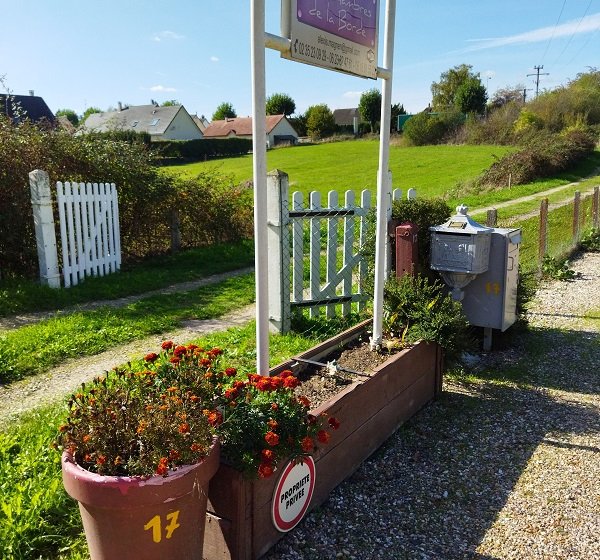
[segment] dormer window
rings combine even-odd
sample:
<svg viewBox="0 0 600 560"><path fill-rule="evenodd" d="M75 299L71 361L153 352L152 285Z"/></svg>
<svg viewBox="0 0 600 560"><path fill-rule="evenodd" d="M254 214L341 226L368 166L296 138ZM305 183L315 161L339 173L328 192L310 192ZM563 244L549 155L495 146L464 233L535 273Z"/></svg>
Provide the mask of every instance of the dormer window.
<svg viewBox="0 0 600 560"><path fill-rule="evenodd" d="M150 122L149 126L155 126L159 123L160 119L159 118L155 118Z"/></svg>
<svg viewBox="0 0 600 560"><path fill-rule="evenodd" d="M133 128L134 128L138 125L139 121L135 120L136 121L132 121L131 126Z"/></svg>

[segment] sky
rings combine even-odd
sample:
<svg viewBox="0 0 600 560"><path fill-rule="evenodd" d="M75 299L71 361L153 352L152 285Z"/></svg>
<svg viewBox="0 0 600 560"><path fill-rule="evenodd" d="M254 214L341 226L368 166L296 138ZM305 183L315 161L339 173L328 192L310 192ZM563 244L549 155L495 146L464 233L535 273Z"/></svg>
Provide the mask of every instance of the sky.
<svg viewBox="0 0 600 560"><path fill-rule="evenodd" d="M221 102L230 102L239 116L251 115L250 0L40 0L0 0L0 79L12 94L27 94L31 90L43 97L52 111L67 108L82 114L87 107L114 108L119 104L140 105L176 99L191 113L210 117ZM543 66L539 91L556 88L592 68L600 68L600 0L425 0L418 2L397 0L397 7L392 90L392 103L401 103L410 114L425 109L431 100L431 85L444 72L458 64L469 64L480 76L491 98L497 89L523 84L530 99L535 93L535 66ZM331 109L357 107L362 91L381 87L382 81L357 77L282 59L277 51L266 50L266 94L285 93L294 98L297 113L303 113L311 104L326 103ZM278 36L282 0L266 0L266 31ZM379 66L383 66L383 19L386 0L380 0Z"/></svg>

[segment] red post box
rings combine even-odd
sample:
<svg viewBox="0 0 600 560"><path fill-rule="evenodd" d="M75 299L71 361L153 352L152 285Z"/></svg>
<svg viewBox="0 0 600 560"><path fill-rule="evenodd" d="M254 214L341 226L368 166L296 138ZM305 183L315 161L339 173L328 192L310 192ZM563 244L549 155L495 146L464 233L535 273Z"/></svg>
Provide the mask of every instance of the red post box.
<svg viewBox="0 0 600 560"><path fill-rule="evenodd" d="M399 278L407 274L414 276L418 273L418 226L411 222L405 222L395 228L396 253L396 276Z"/></svg>

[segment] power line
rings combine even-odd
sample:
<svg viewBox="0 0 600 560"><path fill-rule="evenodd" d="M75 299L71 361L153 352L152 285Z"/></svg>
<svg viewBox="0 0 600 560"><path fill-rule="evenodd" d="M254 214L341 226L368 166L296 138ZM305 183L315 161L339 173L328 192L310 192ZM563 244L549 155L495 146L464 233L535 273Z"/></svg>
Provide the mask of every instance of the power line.
<svg viewBox="0 0 600 560"><path fill-rule="evenodd" d="M536 94L535 92L536 98L537 98L539 91L539 86L540 76L543 75L549 75L549 73L548 72L540 73L540 70L544 69L543 65L538 65L540 66L534 66L534 70L536 70L536 73L527 74L528 78L530 76L536 76Z"/></svg>
<svg viewBox="0 0 600 560"><path fill-rule="evenodd" d="M592 4L593 0L590 0L586 8L584 13L578 22L575 29L569 38L566 45L556 59L554 63L555 67L557 62L562 56L565 52L569 46L573 38L577 32L583 19L584 19L588 12Z"/></svg>
<svg viewBox="0 0 600 560"><path fill-rule="evenodd" d="M558 17L556 22L551 36L546 46L544 53L542 57L542 62L543 62L548 51L550 45L554 37L556 30L561 18L566 4L566 0L563 0L563 3Z"/></svg>

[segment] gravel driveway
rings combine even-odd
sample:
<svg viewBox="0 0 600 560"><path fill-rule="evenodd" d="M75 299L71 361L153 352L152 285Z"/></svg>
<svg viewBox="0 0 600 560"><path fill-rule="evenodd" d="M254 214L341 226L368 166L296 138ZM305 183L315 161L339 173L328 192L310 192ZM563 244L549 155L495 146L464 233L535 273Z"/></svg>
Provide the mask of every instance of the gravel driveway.
<svg viewBox="0 0 600 560"><path fill-rule="evenodd" d="M328 501L310 515L263 558L268 560L317 559L442 559L589 560L600 558L600 315L600 254L588 254L570 265L582 275L571 283L553 282L544 285L531 305L528 314L531 330L514 336L510 349L492 353L463 373L448 379L443 396L406 424L349 479L334 490ZM595 309L595 317L583 317L588 309Z"/></svg>

